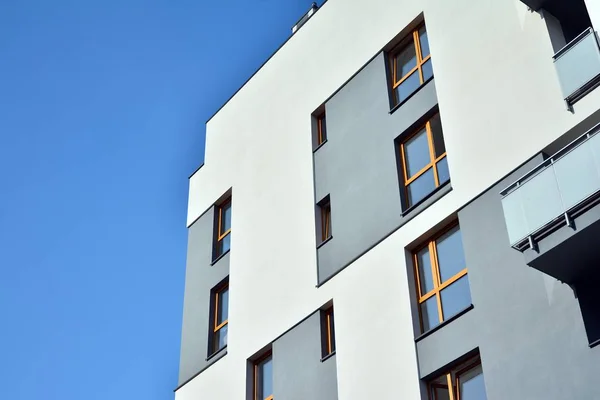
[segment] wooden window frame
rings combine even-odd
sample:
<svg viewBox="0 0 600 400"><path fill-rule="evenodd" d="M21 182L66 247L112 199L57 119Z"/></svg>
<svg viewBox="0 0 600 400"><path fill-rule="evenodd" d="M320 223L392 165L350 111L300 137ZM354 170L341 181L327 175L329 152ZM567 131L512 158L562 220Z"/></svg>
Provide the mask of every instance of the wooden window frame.
<svg viewBox="0 0 600 400"><path fill-rule="evenodd" d="M219 331L228 325L228 318L220 323L219 322L219 300L221 293L225 291L225 290L229 291L229 284L228 279L227 281L219 285L213 289L213 304L214 308L213 313L213 326L211 338L211 349L213 354L218 352L223 349L226 345L222 347L218 347L218 343L216 340L218 336Z"/></svg>
<svg viewBox="0 0 600 400"><path fill-rule="evenodd" d="M461 376L470 371L480 366L483 375L483 370L480 357L479 355L467 361L464 365L459 367L461 369L454 368L439 376L437 379L440 379L445 376L446 385L434 382L428 383L428 396L430 400L434 400L433 392L437 389L444 389L449 391L449 400L461 400L461 395L460 390Z"/></svg>
<svg viewBox="0 0 600 400"><path fill-rule="evenodd" d="M331 237L331 203L328 195L326 198L322 200L319 204L321 220L321 242L325 242L327 240Z"/></svg>
<svg viewBox="0 0 600 400"><path fill-rule="evenodd" d="M419 317L421 332L425 333L421 306L424 302L435 296L438 310L438 316L440 324L445 321L443 311L441 299L441 292L446 288L468 274L467 265L460 271L442 283L441 279L436 241L451 230L456 227L460 228L458 221L454 221L439 232L427 240L427 242L413 251L412 255L414 268ZM434 287L434 288L425 294L421 293L421 289L418 257L418 253L428 247Z"/></svg>
<svg viewBox="0 0 600 400"><path fill-rule="evenodd" d="M439 112L431 116L424 125L422 125L407 137L400 142L400 154L402 167L403 171L402 171L404 183L404 193L406 200L406 207L408 208L413 206L419 202L410 205L410 198L408 190L408 186L413 182L431 169L433 169L434 181L436 190L441 185L439 178L438 165L443 159L447 157L447 151L436 157L435 152L435 145L433 137L433 132L431 128L431 122L435 117L439 117ZM419 134L423 132L425 129L428 143L430 162L424 167L410 177L408 175L408 166L406 160L406 154L405 147L406 143ZM443 137L443 130L442 132L442 139Z"/></svg>
<svg viewBox="0 0 600 400"><path fill-rule="evenodd" d="M273 362L272 355L272 350L270 350L254 361L253 370L254 379L253 380L253 400L274 400L274 395L272 394L267 397L263 399L258 397L259 373L259 366L270 357Z"/></svg>
<svg viewBox="0 0 600 400"><path fill-rule="evenodd" d="M215 259L221 256L226 252L222 250L222 242L231 232L231 226L226 231L222 232L222 226L224 209L231 208L232 204L231 197L227 198L227 199L217 206L218 212L217 224L216 231L216 247L215 252L216 254Z"/></svg>
<svg viewBox="0 0 600 400"><path fill-rule="evenodd" d="M316 116L317 128L317 146L321 145L327 141L327 135L326 116L325 112L322 112L322 113ZM323 129L323 125L325 125L325 129Z"/></svg>
<svg viewBox="0 0 600 400"><path fill-rule="evenodd" d="M335 335L334 316L334 312L333 305L321 311L322 344L322 357L324 358L334 353L336 349L335 346Z"/></svg>
<svg viewBox="0 0 600 400"><path fill-rule="evenodd" d="M394 107L401 103L396 96L396 88L418 70L420 82L420 86L425 83L423 72L423 65L432 58L430 53L425 57L423 57L419 32L421 28L425 28L426 33L428 32L424 23L421 23L396 46L390 51L390 66L392 75L391 79L392 85L392 94L394 102ZM416 60L416 66L396 81L397 71L397 55L410 43L412 43L415 49L417 62Z"/></svg>

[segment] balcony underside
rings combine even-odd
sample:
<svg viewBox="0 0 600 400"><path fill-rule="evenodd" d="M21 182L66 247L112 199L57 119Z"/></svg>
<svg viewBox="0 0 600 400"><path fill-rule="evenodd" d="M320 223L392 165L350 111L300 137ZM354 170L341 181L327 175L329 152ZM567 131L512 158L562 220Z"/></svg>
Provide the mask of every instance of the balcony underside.
<svg viewBox="0 0 600 400"><path fill-rule="evenodd" d="M571 218L571 227L564 223L554 227L552 231L537 242L534 249L530 248L524 251L525 260L528 265L541 271L563 282L574 285L590 278L600 276L600 215L600 205L598 198L594 203L589 205L587 209L582 210L576 218Z"/></svg>

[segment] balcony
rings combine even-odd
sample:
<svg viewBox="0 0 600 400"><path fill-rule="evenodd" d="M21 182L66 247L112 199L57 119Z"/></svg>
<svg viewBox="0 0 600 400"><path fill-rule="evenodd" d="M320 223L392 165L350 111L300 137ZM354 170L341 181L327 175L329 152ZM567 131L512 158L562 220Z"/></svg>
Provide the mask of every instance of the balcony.
<svg viewBox="0 0 600 400"><path fill-rule="evenodd" d="M511 246L524 253L527 264L567 283L572 283L585 278L600 258L600 166L600 124L592 129L565 147L501 192L502 202L506 225Z"/></svg>
<svg viewBox="0 0 600 400"><path fill-rule="evenodd" d="M555 67L557 72L564 99L569 107L584 96L593 89L600 83L600 48L597 35L592 28L588 28L587 30L578 36L563 48L557 52L553 58Z"/></svg>

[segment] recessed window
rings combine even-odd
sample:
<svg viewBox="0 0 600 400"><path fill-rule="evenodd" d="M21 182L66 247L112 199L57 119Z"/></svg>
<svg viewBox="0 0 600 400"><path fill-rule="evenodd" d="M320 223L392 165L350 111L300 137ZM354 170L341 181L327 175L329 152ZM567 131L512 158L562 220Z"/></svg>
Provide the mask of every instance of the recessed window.
<svg viewBox="0 0 600 400"><path fill-rule="evenodd" d="M335 335L334 318L333 307L321 311L321 321L322 343L322 356L325 357L334 353L335 351Z"/></svg>
<svg viewBox="0 0 600 400"><path fill-rule="evenodd" d="M324 143L327 139L327 133L326 116L324 112L318 116L317 117L317 144L318 146Z"/></svg>
<svg viewBox="0 0 600 400"><path fill-rule="evenodd" d="M273 383L272 378L273 372L272 353L270 352L256 361L254 365L254 400L274 400L273 391Z"/></svg>
<svg viewBox="0 0 600 400"><path fill-rule="evenodd" d="M413 31L395 48L390 53L390 58L392 79L392 88L394 105L397 105L405 100L410 96L423 84L433 77L433 73L426 29L423 25Z"/></svg>
<svg viewBox="0 0 600 400"><path fill-rule="evenodd" d="M319 228L319 238L321 243L324 242L330 238L332 234L331 231L331 205L329 195L322 200L317 204L317 224Z"/></svg>
<svg viewBox="0 0 600 400"><path fill-rule="evenodd" d="M471 304L471 297L460 229L459 225L452 225L413 253L418 299L419 313L422 332L426 332L448 319L467 309Z"/></svg>
<svg viewBox="0 0 600 400"><path fill-rule="evenodd" d="M216 222L215 237L215 254L214 259L218 258L230 249L231 227L231 198L228 198L216 208L215 213Z"/></svg>
<svg viewBox="0 0 600 400"><path fill-rule="evenodd" d="M228 282L226 282L213 289L212 294L213 313L212 317L213 323L212 323L211 346L210 344L211 353L215 353L224 348L227 344L228 322L228 317L229 289Z"/></svg>
<svg viewBox="0 0 600 400"><path fill-rule="evenodd" d="M430 400L486 400L487 398L482 367L479 356L464 363L429 382L428 388Z"/></svg>
<svg viewBox="0 0 600 400"><path fill-rule="evenodd" d="M450 181L450 178L442 129L440 115L436 113L426 124L400 143L401 173L404 183L404 191L406 208L411 207L425 198L437 188Z"/></svg>

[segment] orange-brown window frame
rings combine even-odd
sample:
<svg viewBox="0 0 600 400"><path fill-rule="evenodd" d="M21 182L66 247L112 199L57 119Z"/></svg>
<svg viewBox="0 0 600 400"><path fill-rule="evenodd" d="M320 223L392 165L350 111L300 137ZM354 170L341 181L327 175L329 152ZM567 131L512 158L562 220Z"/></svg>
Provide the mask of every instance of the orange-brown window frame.
<svg viewBox="0 0 600 400"><path fill-rule="evenodd" d="M400 43L390 52L390 59L392 75L392 92L395 105L399 104L399 100L396 97L396 88L401 84L416 71L419 70L420 86L425 83L423 72L423 65L432 58L430 53L425 57L422 56L421 41L420 42L419 30L424 27L426 32L425 24L421 24L416 28ZM416 66L397 80L396 81L397 71L397 56L412 40L416 53L416 60L417 58Z"/></svg>
<svg viewBox="0 0 600 400"><path fill-rule="evenodd" d="M221 350L216 341L219 331L228 325L228 317L226 320L219 322L219 299L221 295L225 290L229 290L229 285L228 281L223 284L219 286L215 289L213 293L214 299L213 329L211 343L212 341L212 349L213 353Z"/></svg>
<svg viewBox="0 0 600 400"><path fill-rule="evenodd" d="M460 390L461 376L475 368L481 366L481 358L478 356L466 362L465 366L458 369L449 370L449 371L439 377L440 378L445 375L446 381L446 385L442 385L438 383L428 383L429 399L434 400L433 393L436 389L448 390L450 400L460 400Z"/></svg>
<svg viewBox="0 0 600 400"><path fill-rule="evenodd" d="M259 366L266 360L271 357L271 362L273 362L272 357L272 352L270 349L268 352L259 358L254 362L253 371L253 387L254 385L253 396L254 400L274 400L274 395L272 394L267 397L263 399L259 398L258 395Z"/></svg>
<svg viewBox="0 0 600 400"><path fill-rule="evenodd" d="M323 144L327 139L326 126L326 116L324 112L316 117L317 123L317 146L319 146Z"/></svg>
<svg viewBox="0 0 600 400"><path fill-rule="evenodd" d="M333 306L332 306L322 311L322 317L323 341L322 348L323 346L322 356L327 357L335 352L335 338L334 315Z"/></svg>
<svg viewBox="0 0 600 400"><path fill-rule="evenodd" d="M433 168L435 188L439 188L440 184L438 169L438 165L447 155L446 151L442 154L436 157L435 152L435 148L432 129L431 128L431 121L440 114L435 114L428 119L428 121L400 143L400 153L402 164L404 184L404 190L407 207L414 205L410 203L410 199L408 190L408 186L414 181ZM410 177L408 175L408 166L406 160L405 146L412 138L421 133L425 128L428 142L430 162L419 171Z"/></svg>
<svg viewBox="0 0 600 400"><path fill-rule="evenodd" d="M467 275L469 269L466 267L444 282L441 282L440 271L437 253L437 248L436 241L446 233L456 227L460 227L456 220L434 236L428 240L426 244L421 246L414 251L412 255L415 275L416 291L418 299L419 316L421 331L424 332L423 316L421 310L421 304L436 295L439 323L444 322L443 310L441 300L441 291L449 286L461 278ZM418 257L418 253L425 248L429 248L430 263L431 265L434 288L430 291L426 293L421 293L421 289Z"/></svg>
<svg viewBox="0 0 600 400"><path fill-rule="evenodd" d="M230 197L217 206L218 210L218 217L216 231L216 257L219 257L224 254L221 243L231 232L231 226L226 231L222 231L223 220L223 216L224 210L231 207L231 197Z"/></svg>
<svg viewBox="0 0 600 400"><path fill-rule="evenodd" d="M320 205L321 215L321 241L323 242L331 237L331 207L330 200L327 200Z"/></svg>

